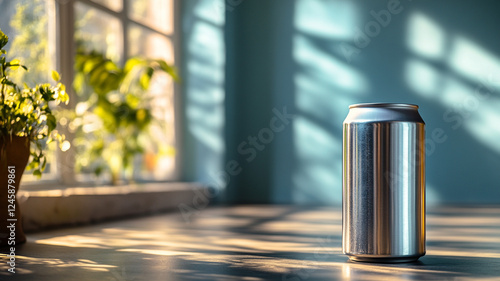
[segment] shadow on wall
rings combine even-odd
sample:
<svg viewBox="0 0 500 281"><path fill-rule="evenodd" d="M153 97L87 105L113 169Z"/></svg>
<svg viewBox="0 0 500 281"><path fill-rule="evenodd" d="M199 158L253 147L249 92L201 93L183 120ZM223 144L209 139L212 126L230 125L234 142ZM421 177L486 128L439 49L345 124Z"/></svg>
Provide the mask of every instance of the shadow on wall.
<svg viewBox="0 0 500 281"><path fill-rule="evenodd" d="M500 40L495 29L500 23L495 7L500 8L500 2L492 0L478 2L445 0L441 1L380 0L370 1L312 0L238 1L238 5L227 9L230 1L216 0L184 0L184 55L185 123L188 129L184 135L185 180L197 180L221 187L228 181L228 202L268 203L340 204L342 175L342 124L350 104L364 102L402 102L418 104L427 126L427 203L499 203L500 131ZM295 117L289 127L267 139L264 148L251 147L250 139L265 131L277 110L282 111L285 106ZM235 176L228 177L228 163L237 163ZM240 152L254 151L255 157Z"/></svg>
<svg viewBox="0 0 500 281"><path fill-rule="evenodd" d="M183 13L183 63L184 67L182 75L184 92L183 103L183 121L185 125L182 142L183 150L183 179L190 181L196 180L201 182L214 184L214 176L222 166L224 151L223 129L224 121L224 51L223 39L224 13L223 1L219 0L188 0L182 1Z"/></svg>
<svg viewBox="0 0 500 281"><path fill-rule="evenodd" d="M296 0L293 42L293 59L298 67L294 76L296 112L294 123L294 157L295 169L292 175L293 202L310 203L341 203L342 122L347 114L349 104L364 102L403 102L419 104L422 115L427 124L427 181L428 203L499 203L500 159L500 54L495 49L500 42L494 28L500 21L494 12L500 3L489 1L474 3L463 1L340 1Z"/></svg>

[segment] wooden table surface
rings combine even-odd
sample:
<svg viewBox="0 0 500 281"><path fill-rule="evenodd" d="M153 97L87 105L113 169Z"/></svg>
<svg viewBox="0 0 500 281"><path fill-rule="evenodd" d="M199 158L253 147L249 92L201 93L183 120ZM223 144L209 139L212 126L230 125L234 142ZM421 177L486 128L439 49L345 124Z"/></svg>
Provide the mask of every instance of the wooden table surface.
<svg viewBox="0 0 500 281"><path fill-rule="evenodd" d="M373 264L349 262L341 252L341 212L339 208L283 206L270 205L252 206L214 207L183 215L178 210L171 213L111 222L95 225L62 229L28 235L28 243L16 249L16 271L14 275L7 272L5 249L1 249L0 280L117 280L121 281L144 280L354 280L500 280L500 207L443 207L427 211L427 254L416 263L404 264Z"/></svg>

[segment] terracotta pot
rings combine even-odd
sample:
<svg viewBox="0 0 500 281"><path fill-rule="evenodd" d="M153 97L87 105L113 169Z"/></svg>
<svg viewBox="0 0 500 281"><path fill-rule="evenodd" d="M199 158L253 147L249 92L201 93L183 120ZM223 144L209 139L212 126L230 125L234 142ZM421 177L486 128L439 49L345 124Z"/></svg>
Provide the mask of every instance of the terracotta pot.
<svg viewBox="0 0 500 281"><path fill-rule="evenodd" d="M17 194L22 176L28 161L30 153L29 141L27 137L15 137L10 138L9 136L4 137L0 136L0 222L0 246L8 245L13 247L12 240L17 245L26 242L26 237L22 228L21 212L17 201ZM7 209L13 209L8 196L14 194L16 195L16 199L14 203L14 212L11 212ZM9 244L9 239L13 233L8 227L15 222L15 240L11 239ZM9 193L9 189L13 186L16 193ZM9 179L11 179L11 183L9 187ZM12 217L10 213L14 213Z"/></svg>

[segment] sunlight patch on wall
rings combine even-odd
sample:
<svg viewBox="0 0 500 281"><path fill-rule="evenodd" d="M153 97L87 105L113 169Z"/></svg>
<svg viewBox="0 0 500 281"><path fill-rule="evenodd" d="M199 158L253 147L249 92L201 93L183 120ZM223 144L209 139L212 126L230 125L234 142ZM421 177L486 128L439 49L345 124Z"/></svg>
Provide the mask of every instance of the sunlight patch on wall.
<svg viewBox="0 0 500 281"><path fill-rule="evenodd" d="M500 59L495 55L485 49L469 39L459 36L453 42L449 63L452 68L459 73L472 80L478 81L483 81L492 75L500 75Z"/></svg>
<svg viewBox="0 0 500 281"><path fill-rule="evenodd" d="M223 13L218 13L220 6L224 7L224 0L206 0L204 1L188 1L184 3L185 14L183 18L184 40L185 44L184 55L186 68L182 83L185 90L183 100L185 108L186 127L189 134L188 139L191 143L186 154L193 153L189 161L193 166L188 168L195 174L191 176L202 182L209 183L213 181L212 175L221 170L224 157L224 99L225 95L224 85L225 52L223 31L224 21Z"/></svg>
<svg viewBox="0 0 500 281"><path fill-rule="evenodd" d="M490 148L496 152L500 154L500 114L499 110L500 106L500 102L497 98L496 100L487 102L481 106L480 110L477 111L477 114L472 115L470 119L465 124L466 129L473 135L482 143Z"/></svg>
<svg viewBox="0 0 500 281"><path fill-rule="evenodd" d="M495 82L495 77L500 77L500 59L495 55L476 43L464 37L460 36L455 39L449 63L455 71L471 80L473 86L461 92L458 89L450 90L447 96L446 105L451 106L458 104L460 107L460 117L464 120L465 128L469 133L486 146L495 151L500 153L500 118L500 100L498 94L500 88L500 84ZM479 86L484 86L485 93L481 94L478 90Z"/></svg>
<svg viewBox="0 0 500 281"><path fill-rule="evenodd" d="M413 59L409 59L406 63L405 68L405 78L407 82L409 87L417 93L429 98L434 97L438 90L442 79L440 72L431 65L427 63L422 60Z"/></svg>
<svg viewBox="0 0 500 281"><path fill-rule="evenodd" d="M225 20L224 16L225 0L206 0L202 1L196 1L196 6L194 10L194 15L200 19L206 22L210 23L214 25L222 28L224 26ZM222 12L221 10L222 7Z"/></svg>
<svg viewBox="0 0 500 281"><path fill-rule="evenodd" d="M343 40L351 38L353 35L352 27L358 20L358 13L352 2L346 1L332 1L310 0L298 0L296 4L297 13L295 23L297 30L305 32L310 35L330 39Z"/></svg>
<svg viewBox="0 0 500 281"><path fill-rule="evenodd" d="M500 153L500 125L500 99L492 93L479 94L476 88L470 86L462 80L451 77L446 77L442 91L434 98L451 111L446 117L453 129L459 129L462 127L469 132L471 136L475 138L485 146L499 153Z"/></svg>
<svg viewBox="0 0 500 281"><path fill-rule="evenodd" d="M330 86L334 86L350 92L354 94L363 95L368 91L368 83L364 76L358 70L342 61L338 58L316 46L312 41L312 40L303 35L296 35L294 38L294 57L297 62L301 64L305 72L311 73L317 79Z"/></svg>
<svg viewBox="0 0 500 281"><path fill-rule="evenodd" d="M301 160L297 164L297 171L293 176L293 182L296 187L293 194L294 202L302 203L315 202L327 203L331 202L340 203L342 199L341 194L341 165L339 165L342 151L342 140L335 136L327 129L303 116L299 116L294 119L297 158Z"/></svg>
<svg viewBox="0 0 500 281"><path fill-rule="evenodd" d="M224 121L223 110L224 97L223 86L224 77L223 73L224 57L223 59L222 33L220 29L200 21L194 24L192 35L193 39L188 47L191 59L187 61L187 68L190 75L188 85L188 101L189 105L186 111L188 117L192 120L190 130L199 141L215 152L219 153L223 151L223 140L221 134ZM214 69L220 69L220 71L214 71ZM220 40L213 40L218 37Z"/></svg>
<svg viewBox="0 0 500 281"><path fill-rule="evenodd" d="M444 30L435 22L425 15L420 13L414 13L409 17L408 38L407 40L409 49L422 57L431 58L440 58L444 55L446 46Z"/></svg>
<svg viewBox="0 0 500 281"><path fill-rule="evenodd" d="M443 78L443 84L442 91L435 95L435 99L437 99L449 107L455 108L459 109L460 105L457 101L463 101L467 99L472 91L474 90L461 80L449 75L445 75L447 76Z"/></svg>
<svg viewBox="0 0 500 281"><path fill-rule="evenodd" d="M451 130L465 130L474 138L485 146L494 151L500 153L500 113L500 98L498 94L500 86L500 58L495 55L473 41L464 37L451 34L445 34L441 26L427 16L420 13L411 14L408 24L408 48L414 52L414 56L406 62L405 76L407 84L413 91L442 105L444 109L443 121L447 123ZM437 200L436 195L430 187L430 201ZM444 46L447 39L450 46ZM429 59L436 64L430 64ZM443 67L438 69L438 64ZM442 56L446 52L446 56Z"/></svg>
<svg viewBox="0 0 500 281"><path fill-rule="evenodd" d="M213 112L202 110L204 109L189 109L187 113L191 119L196 120L197 123L192 125L190 129L194 136L196 136L199 141L214 152L223 152L224 149L222 140L221 139L216 132L217 132L221 123L222 119L221 117L213 115Z"/></svg>
<svg viewBox="0 0 500 281"><path fill-rule="evenodd" d="M294 120L294 152L296 156L295 168L292 177L293 201L300 203L309 203L316 202L341 204L342 171L342 123L348 111L348 106L367 96L370 91L369 79L357 68L345 62L343 55L338 50L338 42L349 40L354 36L355 28L359 23L359 14L356 6L353 2L345 1L298 0L296 4L294 25L297 31L293 38L293 58L297 66L297 70L294 76L296 116Z"/></svg>
<svg viewBox="0 0 500 281"><path fill-rule="evenodd" d="M296 108L302 112L307 113L310 117L314 117L320 120L324 120L325 124L330 124L331 120L344 120L348 106L353 103L353 98L349 95L336 95L344 90L328 83L318 83L316 78L312 75L308 73L300 73L295 75L294 80L296 86L300 89L302 94L296 96ZM336 126L341 126L339 122Z"/></svg>

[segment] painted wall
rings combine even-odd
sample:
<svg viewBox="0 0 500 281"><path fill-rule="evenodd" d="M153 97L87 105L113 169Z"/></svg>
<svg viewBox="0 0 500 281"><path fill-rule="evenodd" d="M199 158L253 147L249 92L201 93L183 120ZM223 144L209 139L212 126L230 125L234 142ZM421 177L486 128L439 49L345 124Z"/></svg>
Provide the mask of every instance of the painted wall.
<svg viewBox="0 0 500 281"><path fill-rule="evenodd" d="M188 120L185 124L191 129L205 123L207 130L198 132L195 145L186 145L192 161L185 166L186 171L194 172L192 179L223 183L227 202L270 203L341 204L341 170L342 122L347 114L349 104L364 102L403 102L419 104L422 115L427 124L427 203L500 203L500 44L497 28L500 24L498 15L499 1L433 1L387 0L365 1L315 0L258 0L220 1L217 8L225 11L225 19L218 30L224 37L223 46L217 49L223 52L223 71L218 63L212 73L223 73L223 82L216 84L222 98L214 103L207 85L195 83L195 93L201 97L200 104L217 112L217 122L204 118ZM212 157L201 140L217 131L220 148L217 152L217 166L210 165ZM191 58L209 54L210 47L189 52L192 42L187 38L185 47L187 67ZM184 18L193 17L190 5L199 7L212 1L187 1ZM208 46L222 37L213 36L204 43ZM205 176L211 168L217 176L209 179ZM186 96L193 96L193 88L186 87ZM194 73L187 72L187 80ZM197 151L193 147L204 148Z"/></svg>
<svg viewBox="0 0 500 281"><path fill-rule="evenodd" d="M181 132L181 151L182 155L181 172L181 179L189 181L197 181L216 186L223 186L214 179L224 161L225 142L223 138L224 126L224 73L225 57L224 34L224 9L222 0L184 0L180 2L181 6L181 19L182 31L181 54L182 60L180 65L182 82L181 86L182 90L181 124L183 124Z"/></svg>

